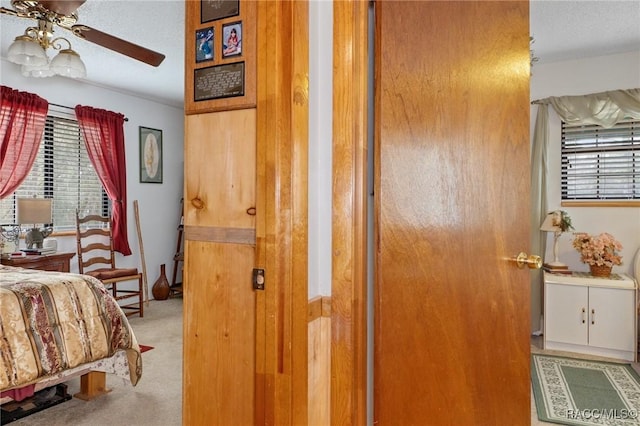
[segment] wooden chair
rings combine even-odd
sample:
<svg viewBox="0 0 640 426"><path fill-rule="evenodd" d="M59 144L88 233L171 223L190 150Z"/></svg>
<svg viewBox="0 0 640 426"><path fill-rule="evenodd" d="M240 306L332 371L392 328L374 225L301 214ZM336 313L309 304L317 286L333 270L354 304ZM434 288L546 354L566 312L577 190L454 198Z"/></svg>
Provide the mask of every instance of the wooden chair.
<svg viewBox="0 0 640 426"><path fill-rule="evenodd" d="M102 281L106 288L111 290L113 296L117 301L134 298L138 301L120 305L127 316L137 314L143 317L143 282L142 275L137 268L117 268L115 264L115 258L110 218L97 215L89 215L81 218L76 210L76 233L79 273L92 276ZM138 280L137 289L131 290L131 284L124 290L119 283Z"/></svg>

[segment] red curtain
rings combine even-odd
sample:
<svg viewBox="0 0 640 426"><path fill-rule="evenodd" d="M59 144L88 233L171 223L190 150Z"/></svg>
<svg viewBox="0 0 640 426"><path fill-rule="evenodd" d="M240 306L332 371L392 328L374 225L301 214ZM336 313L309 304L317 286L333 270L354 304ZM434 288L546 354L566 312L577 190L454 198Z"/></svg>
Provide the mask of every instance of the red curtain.
<svg viewBox="0 0 640 426"><path fill-rule="evenodd" d="M131 254L127 234L126 164L125 157L124 132L123 125L126 118L122 114L80 105L76 105L75 111L85 142L88 155L112 203L112 229L114 249L126 256Z"/></svg>
<svg viewBox="0 0 640 426"><path fill-rule="evenodd" d="M13 193L25 179L31 169L39 148L43 135L48 109L48 102L37 95L12 89L5 86L0 86L0 199Z"/></svg>

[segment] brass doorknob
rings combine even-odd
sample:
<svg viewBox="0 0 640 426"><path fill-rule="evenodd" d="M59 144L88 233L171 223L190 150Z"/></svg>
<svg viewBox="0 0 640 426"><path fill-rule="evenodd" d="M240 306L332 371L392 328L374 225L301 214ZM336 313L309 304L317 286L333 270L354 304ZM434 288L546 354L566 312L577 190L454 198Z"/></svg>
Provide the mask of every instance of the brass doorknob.
<svg viewBox="0 0 640 426"><path fill-rule="evenodd" d="M517 263L518 268L523 269L525 265L532 269L540 269L543 263L541 257L536 255L528 255L524 252L520 252L515 258L511 258Z"/></svg>

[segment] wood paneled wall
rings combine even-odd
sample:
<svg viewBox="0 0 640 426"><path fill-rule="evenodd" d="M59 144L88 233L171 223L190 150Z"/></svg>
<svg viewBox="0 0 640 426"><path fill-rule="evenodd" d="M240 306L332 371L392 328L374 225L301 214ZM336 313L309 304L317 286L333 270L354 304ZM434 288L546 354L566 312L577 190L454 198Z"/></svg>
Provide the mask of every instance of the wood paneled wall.
<svg viewBox="0 0 640 426"><path fill-rule="evenodd" d="M318 297L309 300L308 331L309 335L308 340L308 382L309 389L308 400L308 426L330 426L330 397L331 341L331 297Z"/></svg>

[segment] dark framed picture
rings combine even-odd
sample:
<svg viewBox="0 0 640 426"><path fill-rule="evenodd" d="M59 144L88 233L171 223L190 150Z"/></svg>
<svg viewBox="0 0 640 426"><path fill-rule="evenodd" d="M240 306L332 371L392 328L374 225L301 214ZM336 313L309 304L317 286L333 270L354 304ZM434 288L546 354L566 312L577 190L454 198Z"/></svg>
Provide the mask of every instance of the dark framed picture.
<svg viewBox="0 0 640 426"><path fill-rule="evenodd" d="M239 0L201 0L201 23L204 23L239 15L240 10Z"/></svg>
<svg viewBox="0 0 640 426"><path fill-rule="evenodd" d="M222 57L225 58L233 56L238 56L242 54L242 21L224 24L222 28Z"/></svg>
<svg viewBox="0 0 640 426"><path fill-rule="evenodd" d="M214 27L209 27L202 29L196 30L196 38L195 42L196 54L196 61L197 63L214 60Z"/></svg>
<svg viewBox="0 0 640 426"><path fill-rule="evenodd" d="M160 130L139 126L139 142L140 164L140 183L162 183L163 179L163 163L162 140L162 131Z"/></svg>

